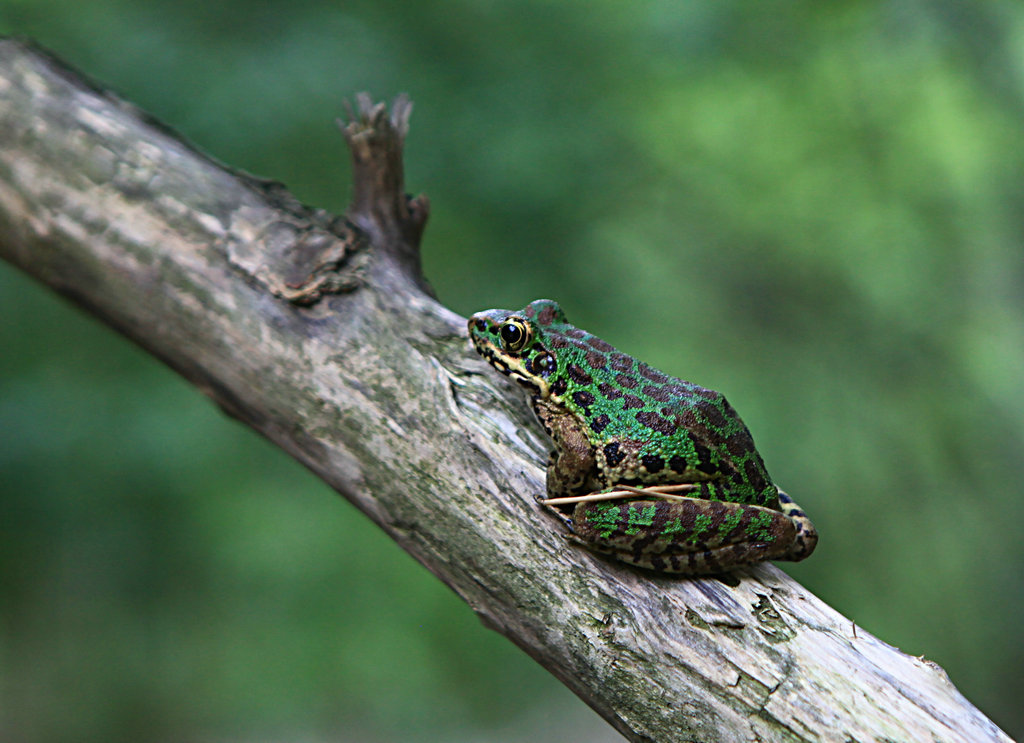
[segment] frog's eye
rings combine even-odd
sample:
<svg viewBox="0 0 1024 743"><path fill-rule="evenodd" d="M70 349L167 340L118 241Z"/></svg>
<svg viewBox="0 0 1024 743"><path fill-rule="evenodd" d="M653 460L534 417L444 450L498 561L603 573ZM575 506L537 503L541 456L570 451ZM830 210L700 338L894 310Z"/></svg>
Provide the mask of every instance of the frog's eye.
<svg viewBox="0 0 1024 743"><path fill-rule="evenodd" d="M502 324L499 330L499 334L505 350L510 353L517 353L525 346L529 339L530 334L528 326L522 321L517 319L511 319Z"/></svg>

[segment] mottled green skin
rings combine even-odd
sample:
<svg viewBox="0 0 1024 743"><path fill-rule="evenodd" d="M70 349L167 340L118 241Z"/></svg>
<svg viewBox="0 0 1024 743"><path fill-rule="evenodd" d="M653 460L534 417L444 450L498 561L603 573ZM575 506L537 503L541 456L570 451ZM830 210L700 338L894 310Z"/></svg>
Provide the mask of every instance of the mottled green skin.
<svg viewBox="0 0 1024 743"><path fill-rule="evenodd" d="M470 336L477 350L499 371L514 378L530 391L534 409L555 444L547 479L548 497L576 496L613 489L617 485L647 486L693 484L700 489L684 499L671 500L641 496L633 500L577 503L568 522L579 542L640 567L685 574L713 573L766 559L800 560L813 552L817 537L812 524L793 502L773 484L743 422L721 394L665 374L617 350L600 339L568 323L556 302L538 299L520 311L487 310L469 319Z"/></svg>

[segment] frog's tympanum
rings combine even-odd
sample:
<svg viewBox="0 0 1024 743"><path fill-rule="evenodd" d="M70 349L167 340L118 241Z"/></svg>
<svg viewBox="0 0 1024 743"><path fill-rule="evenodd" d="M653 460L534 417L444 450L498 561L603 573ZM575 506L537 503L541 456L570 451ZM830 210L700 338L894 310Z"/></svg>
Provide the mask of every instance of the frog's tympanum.
<svg viewBox="0 0 1024 743"><path fill-rule="evenodd" d="M559 305L550 300L536 300L520 311L490 310L475 314L469 321L470 338L478 351L498 371L513 378L530 392L534 410L555 445L547 470L547 499L542 501L560 515L572 533L571 539L632 565L665 572L691 575L716 573L764 560L803 560L816 546L817 532L800 508L772 483L746 426L721 394L662 373L568 323Z"/></svg>

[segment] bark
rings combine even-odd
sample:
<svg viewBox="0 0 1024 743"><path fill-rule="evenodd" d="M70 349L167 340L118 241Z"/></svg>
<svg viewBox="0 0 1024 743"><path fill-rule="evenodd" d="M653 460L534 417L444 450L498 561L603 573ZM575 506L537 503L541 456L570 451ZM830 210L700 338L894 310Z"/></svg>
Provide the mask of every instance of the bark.
<svg viewBox="0 0 1024 743"><path fill-rule="evenodd" d="M89 83L29 44L0 40L0 255L114 326L185 376L229 413L270 438L350 500L467 602L487 625L509 637L633 741L874 740L1008 741L1008 737L961 696L936 664L903 654L854 625L770 564L737 571L731 580L666 578L633 570L566 544L557 525L531 498L543 489L543 466L549 445L518 392L476 357L466 341L465 321L432 299L419 272L418 243L428 212L426 199L405 197L400 156L410 105L400 99L390 111L362 96L344 132L354 159L355 195L346 219L300 205L280 186L228 169L191 148L165 127Z"/></svg>

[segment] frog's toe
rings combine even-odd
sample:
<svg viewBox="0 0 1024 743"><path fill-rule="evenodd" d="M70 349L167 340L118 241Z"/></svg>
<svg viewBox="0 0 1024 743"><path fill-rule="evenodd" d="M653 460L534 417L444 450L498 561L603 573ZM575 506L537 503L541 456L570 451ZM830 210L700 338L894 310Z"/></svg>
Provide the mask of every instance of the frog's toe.
<svg viewBox="0 0 1024 743"><path fill-rule="evenodd" d="M815 549L818 539L816 528L799 506L784 491L779 490L778 495L782 512L791 519L796 528L796 533L791 546L787 553L778 559L793 561L800 561L811 555Z"/></svg>
<svg viewBox="0 0 1024 743"><path fill-rule="evenodd" d="M550 505L545 502L549 496L542 494L535 495L536 502L549 512L554 515L568 528L570 532L575 532L572 517L556 506Z"/></svg>
<svg viewBox="0 0 1024 743"><path fill-rule="evenodd" d="M810 556L816 548L818 537L816 530L807 518L803 521L796 520L797 530L794 540L789 550L785 556L777 559L792 561L800 561Z"/></svg>

